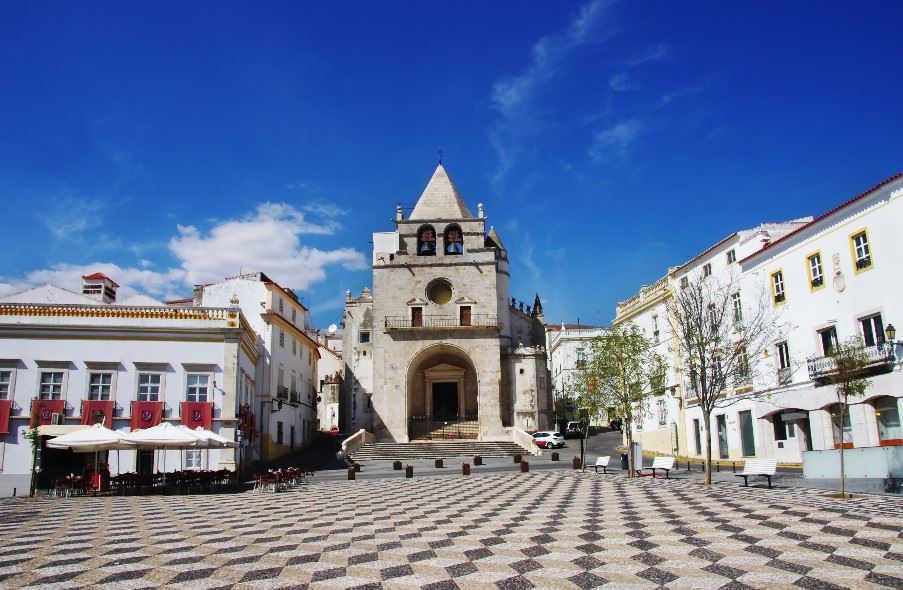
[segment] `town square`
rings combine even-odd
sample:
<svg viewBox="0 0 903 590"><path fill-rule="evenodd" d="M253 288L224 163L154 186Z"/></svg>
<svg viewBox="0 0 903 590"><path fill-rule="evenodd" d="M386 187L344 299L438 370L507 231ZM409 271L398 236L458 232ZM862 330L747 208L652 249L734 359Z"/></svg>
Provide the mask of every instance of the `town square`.
<svg viewBox="0 0 903 590"><path fill-rule="evenodd" d="M892 2L799 4L582 0L571 3L206 3L118 4L100 0L84 4L11 2L1 5L0 190L6 236L0 262L0 588L498 588L903 588L903 272L903 172L899 29L902 7Z"/></svg>

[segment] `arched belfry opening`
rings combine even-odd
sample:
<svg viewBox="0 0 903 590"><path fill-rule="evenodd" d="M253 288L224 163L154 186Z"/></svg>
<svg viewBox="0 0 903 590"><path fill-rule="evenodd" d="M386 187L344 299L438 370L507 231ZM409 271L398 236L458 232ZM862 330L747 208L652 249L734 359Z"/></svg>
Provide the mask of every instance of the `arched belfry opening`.
<svg viewBox="0 0 903 590"><path fill-rule="evenodd" d="M475 367L471 359L462 349L446 344L437 344L424 349L410 363L406 380L408 417L408 433L410 440L449 439L476 439L479 435L478 408L479 384Z"/></svg>

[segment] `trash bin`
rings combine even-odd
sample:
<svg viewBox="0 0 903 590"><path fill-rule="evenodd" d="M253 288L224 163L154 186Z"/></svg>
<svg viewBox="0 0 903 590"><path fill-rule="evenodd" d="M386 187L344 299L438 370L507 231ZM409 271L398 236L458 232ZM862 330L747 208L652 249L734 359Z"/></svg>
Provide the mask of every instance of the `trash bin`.
<svg viewBox="0 0 903 590"><path fill-rule="evenodd" d="M628 454L626 453L621 453L620 455L621 465L621 469L624 470L628 470L629 468Z"/></svg>

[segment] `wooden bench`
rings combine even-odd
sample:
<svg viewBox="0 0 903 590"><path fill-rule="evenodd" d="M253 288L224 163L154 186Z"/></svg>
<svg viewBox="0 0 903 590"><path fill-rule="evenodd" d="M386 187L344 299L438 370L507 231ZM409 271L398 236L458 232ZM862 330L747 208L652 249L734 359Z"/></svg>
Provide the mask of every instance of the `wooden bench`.
<svg viewBox="0 0 903 590"><path fill-rule="evenodd" d="M603 474L607 473L607 467L609 463L610 456L602 456L598 457L594 466L596 474L598 471L599 467L603 468Z"/></svg>
<svg viewBox="0 0 903 590"><path fill-rule="evenodd" d="M651 474L655 479L657 470L661 470L665 472L667 478L669 479L669 471L673 468L675 459L672 457L660 456L662 457L655 457L651 466L647 468L642 468L637 470L637 473L642 476L648 476L648 473L644 474L641 472L645 469L651 471Z"/></svg>
<svg viewBox="0 0 903 590"><path fill-rule="evenodd" d="M768 487L771 488L771 479L776 471L776 459L752 459L745 461L743 472L735 475L735 476L744 478L744 485L748 488L748 476L757 476L766 477L768 481Z"/></svg>

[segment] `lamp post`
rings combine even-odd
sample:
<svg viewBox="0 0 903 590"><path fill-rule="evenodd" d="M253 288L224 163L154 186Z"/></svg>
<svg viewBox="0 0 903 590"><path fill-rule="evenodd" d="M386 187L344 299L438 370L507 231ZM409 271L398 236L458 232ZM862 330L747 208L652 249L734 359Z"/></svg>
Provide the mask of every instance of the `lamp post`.
<svg viewBox="0 0 903 590"><path fill-rule="evenodd" d="M885 329L886 342L890 345L890 353L895 356L895 344L896 330L893 324L888 324Z"/></svg>

